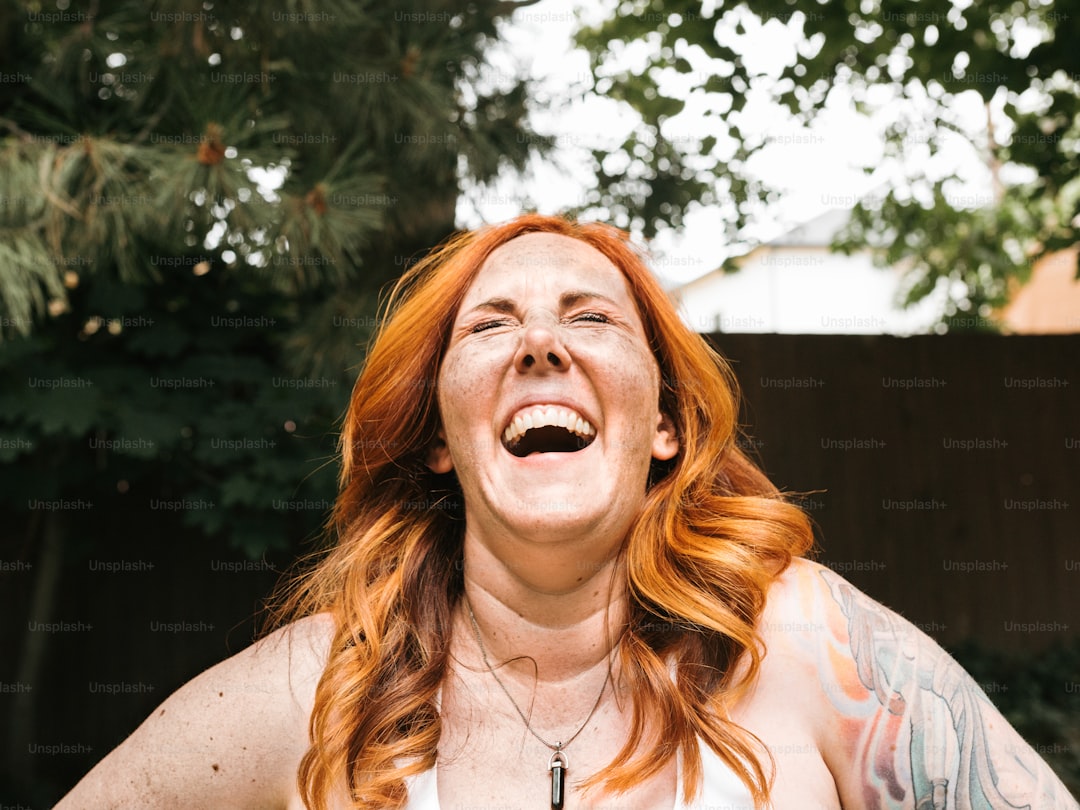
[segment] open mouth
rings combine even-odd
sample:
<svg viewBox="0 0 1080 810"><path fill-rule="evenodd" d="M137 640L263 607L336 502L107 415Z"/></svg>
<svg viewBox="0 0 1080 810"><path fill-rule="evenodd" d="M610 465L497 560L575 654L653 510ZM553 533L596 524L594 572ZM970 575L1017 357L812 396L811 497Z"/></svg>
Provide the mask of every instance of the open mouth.
<svg viewBox="0 0 1080 810"><path fill-rule="evenodd" d="M535 453L570 453L579 451L590 445L596 438L595 428L586 420L570 409L554 406L540 406L519 413L505 430L502 439L503 446L514 456L523 458Z"/></svg>

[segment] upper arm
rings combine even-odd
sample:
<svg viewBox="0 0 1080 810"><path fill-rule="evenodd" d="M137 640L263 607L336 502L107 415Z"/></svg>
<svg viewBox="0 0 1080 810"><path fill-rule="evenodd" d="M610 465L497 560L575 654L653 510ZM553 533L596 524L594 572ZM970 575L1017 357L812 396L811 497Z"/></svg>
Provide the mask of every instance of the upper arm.
<svg viewBox="0 0 1080 810"><path fill-rule="evenodd" d="M328 616L314 616L289 625L197 676L164 701L125 742L108 755L57 805L57 810L188 807L193 808L284 808L293 790L299 761L308 746L307 725L317 681L323 669L331 628Z"/></svg>
<svg viewBox="0 0 1080 810"><path fill-rule="evenodd" d="M805 654L811 656L819 676L823 723L819 733L822 754L834 778L844 807L876 806L891 808L1030 808L1034 810L1071 810L1078 805L1049 767L1006 721L970 676L938 644L905 619L875 601L826 568L801 560L790 575L800 610L811 612L814 630L800 639Z"/></svg>

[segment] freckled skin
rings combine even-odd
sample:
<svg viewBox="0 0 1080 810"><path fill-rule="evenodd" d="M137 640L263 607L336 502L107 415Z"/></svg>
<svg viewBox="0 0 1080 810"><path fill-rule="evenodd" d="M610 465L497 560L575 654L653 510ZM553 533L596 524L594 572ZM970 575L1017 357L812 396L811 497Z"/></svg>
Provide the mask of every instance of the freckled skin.
<svg viewBox="0 0 1080 810"><path fill-rule="evenodd" d="M548 233L531 233L514 239L492 253L467 291L457 316L437 380L442 443L431 452L428 465L437 472L455 471L463 489L466 518L464 545L465 588L492 660L506 662L499 674L520 705L529 707L533 728L553 740L566 739L591 715L588 731L575 738L569 752L567 808L583 807L579 781L603 767L628 734L630 703L605 699L609 651L625 614L625 584L616 567L619 551L644 499L651 459L671 459L679 449L670 420L659 410L660 375L632 296L620 271L596 249L576 240ZM479 654L469 621L458 615L451 658L462 662L441 692L442 731L438 783L442 807L456 806L467 795L473 805L532 806L538 796L551 796L550 751L524 731L520 717L494 685ZM579 452L514 456L501 443L502 432L523 405L556 404L575 410L596 429L595 440ZM625 807L671 807L674 803L675 763L618 800Z"/></svg>
<svg viewBox="0 0 1080 810"><path fill-rule="evenodd" d="M659 411L659 368L651 353L637 309L620 271L598 251L580 241L553 234L535 233L518 237L493 252L466 293L439 373L438 398L445 443L432 454L431 467L439 471L455 470L462 486L466 505L466 555L471 544L480 544L502 561L515 561L519 576L543 575L544 587L569 588L583 581L582 570L614 557L643 499L651 458L671 458L679 448L669 422ZM594 443L582 452L515 458L501 446L502 431L521 402L570 401L598 431ZM574 564L553 571L550 546L561 543Z"/></svg>

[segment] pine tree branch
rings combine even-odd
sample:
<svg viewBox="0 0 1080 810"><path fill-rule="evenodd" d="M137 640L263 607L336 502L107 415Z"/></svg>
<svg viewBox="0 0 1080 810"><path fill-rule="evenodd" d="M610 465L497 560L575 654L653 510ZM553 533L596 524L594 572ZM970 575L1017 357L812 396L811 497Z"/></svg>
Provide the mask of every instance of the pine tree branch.
<svg viewBox="0 0 1080 810"><path fill-rule="evenodd" d="M0 126L4 127L25 142L33 141L33 135L20 127L13 121L7 118L0 117Z"/></svg>
<svg viewBox="0 0 1080 810"><path fill-rule="evenodd" d="M39 161L38 172L42 192L49 201L62 210L77 219L81 219L81 214L77 208L73 205L57 196L50 187L49 176L50 153L47 149L42 155Z"/></svg>
<svg viewBox="0 0 1080 810"><path fill-rule="evenodd" d="M131 141L134 144L144 143L157 128L163 118L169 111L173 102L175 95L171 87L165 99L165 100Z"/></svg>

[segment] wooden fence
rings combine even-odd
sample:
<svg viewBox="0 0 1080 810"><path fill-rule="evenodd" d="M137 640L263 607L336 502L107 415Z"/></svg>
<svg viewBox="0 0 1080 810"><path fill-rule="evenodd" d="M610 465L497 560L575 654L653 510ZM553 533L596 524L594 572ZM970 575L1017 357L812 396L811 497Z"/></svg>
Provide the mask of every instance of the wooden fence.
<svg viewBox="0 0 1080 810"><path fill-rule="evenodd" d="M715 335L710 339L731 361L743 388L750 445L771 477L783 489L810 493L804 502L818 526L822 561L947 644L972 638L1000 650L1031 651L1080 635L1080 336L1010 337L983 335L938 337Z"/></svg>

